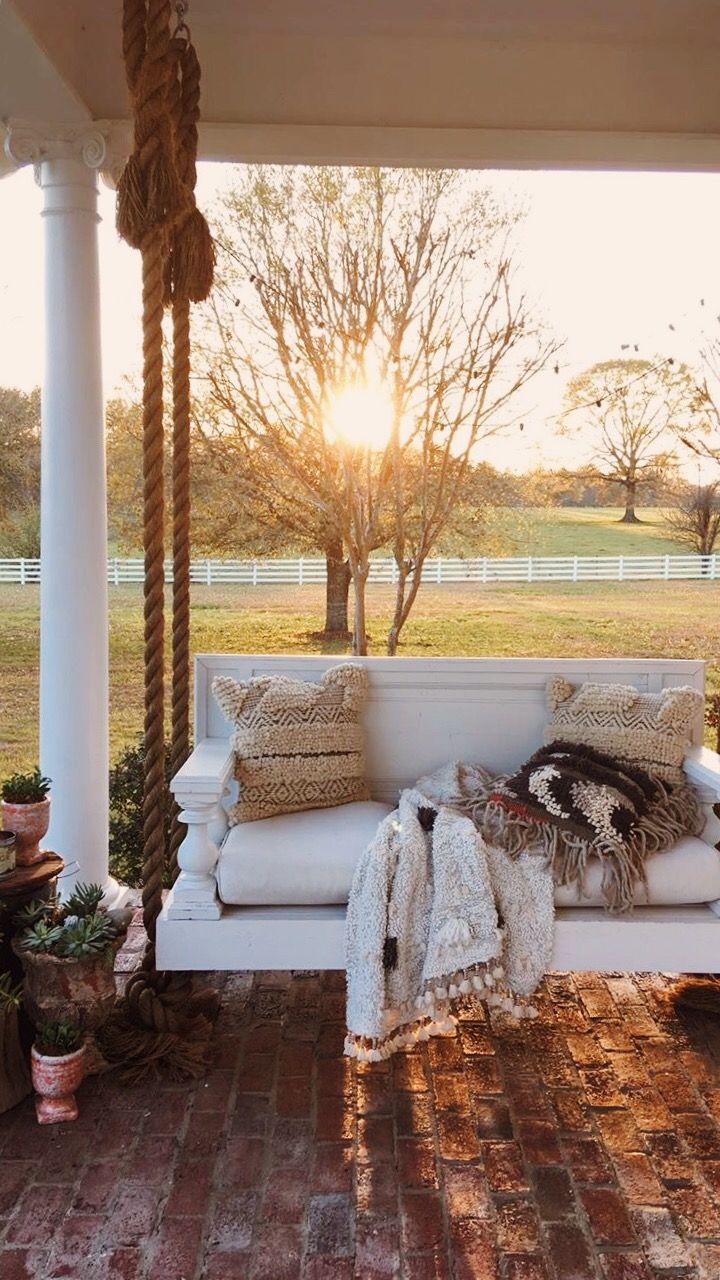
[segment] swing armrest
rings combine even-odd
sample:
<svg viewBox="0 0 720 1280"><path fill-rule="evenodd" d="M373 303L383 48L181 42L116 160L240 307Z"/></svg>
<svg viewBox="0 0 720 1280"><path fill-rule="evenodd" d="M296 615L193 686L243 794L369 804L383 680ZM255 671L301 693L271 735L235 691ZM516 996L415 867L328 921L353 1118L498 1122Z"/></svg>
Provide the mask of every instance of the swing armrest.
<svg viewBox="0 0 720 1280"><path fill-rule="evenodd" d="M683 765L683 769L687 778L700 790L710 792L716 800L720 797L720 755L705 747L694 747L687 753Z"/></svg>
<svg viewBox="0 0 720 1280"><path fill-rule="evenodd" d="M218 844L222 839L228 822L222 805L223 794L233 774L234 754L227 740L207 738L198 744L187 761L172 779L170 787L181 810L178 820L187 827L185 838L180 845L177 858L180 872L166 905L165 914L168 919L219 919L222 909L218 899L215 871L218 855Z"/></svg>

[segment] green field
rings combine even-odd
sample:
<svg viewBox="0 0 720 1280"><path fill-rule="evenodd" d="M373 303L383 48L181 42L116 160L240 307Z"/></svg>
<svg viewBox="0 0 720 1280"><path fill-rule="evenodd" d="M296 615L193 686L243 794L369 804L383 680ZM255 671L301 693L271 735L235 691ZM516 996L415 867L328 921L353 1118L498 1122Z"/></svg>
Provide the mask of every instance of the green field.
<svg viewBox="0 0 720 1280"><path fill-rule="evenodd" d="M618 508L555 508L540 516L532 528L532 547L523 548L522 553L544 556L635 555L671 555L686 554L688 549L668 537L661 510L657 508L639 509L640 524L628 525L619 522L623 511Z"/></svg>
<svg viewBox="0 0 720 1280"><path fill-rule="evenodd" d="M401 652L408 655L591 656L642 656L702 658L709 662L709 689L720 690L720 632L718 626L718 585L708 582L640 583L558 584L483 587L473 584L424 587L404 634ZM210 652L318 652L315 634L322 617L322 588L197 588L193 591L191 650ZM37 752L38 593L36 588L0 587L0 776L34 763ZM142 612L140 588L112 588L110 595L111 755L138 736L142 722ZM369 593L369 628L372 650L381 654L391 603L390 587L373 587Z"/></svg>

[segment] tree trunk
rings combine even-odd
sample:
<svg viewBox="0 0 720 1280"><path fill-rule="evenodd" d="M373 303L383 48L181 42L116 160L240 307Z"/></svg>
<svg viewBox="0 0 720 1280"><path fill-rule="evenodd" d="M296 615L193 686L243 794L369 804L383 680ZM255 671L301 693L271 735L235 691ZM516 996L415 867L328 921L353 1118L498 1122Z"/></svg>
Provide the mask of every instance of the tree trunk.
<svg viewBox="0 0 720 1280"><path fill-rule="evenodd" d="M352 652L354 656L367 656L366 607L365 597L366 593L367 570L358 568L357 572L353 574L354 608L354 621L352 643Z"/></svg>
<svg viewBox="0 0 720 1280"><path fill-rule="evenodd" d="M350 637L348 618L349 602L349 588L351 580L350 566L344 556L342 542L338 542L326 548L326 612L324 629L322 634L327 637L341 637L346 639Z"/></svg>
<svg viewBox="0 0 720 1280"><path fill-rule="evenodd" d="M627 481L625 485L625 512L620 522L627 523L640 523L635 511L636 493L637 485L636 481Z"/></svg>

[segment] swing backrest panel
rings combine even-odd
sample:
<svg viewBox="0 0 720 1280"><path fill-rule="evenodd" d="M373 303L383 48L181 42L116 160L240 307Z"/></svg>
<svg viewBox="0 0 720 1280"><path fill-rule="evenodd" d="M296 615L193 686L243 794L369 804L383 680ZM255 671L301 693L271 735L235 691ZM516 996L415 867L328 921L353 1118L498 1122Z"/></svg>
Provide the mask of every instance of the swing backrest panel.
<svg viewBox="0 0 720 1280"><path fill-rule="evenodd" d="M366 745L366 772L372 797L393 803L399 789L450 760L473 761L499 773L513 770L541 744L547 719L546 684L550 676L561 675L573 683L592 682L630 684L642 692L655 692L685 684L704 692L705 663L693 660L653 659L453 658L371 658L353 659L368 667L370 691L363 717ZM221 674L242 681L269 672L315 681L331 666L348 658L265 655L224 655L197 655L195 661L195 743L204 739L227 740L231 727L213 699L211 688L214 677ZM694 727L694 742L699 745L703 739L702 716Z"/></svg>

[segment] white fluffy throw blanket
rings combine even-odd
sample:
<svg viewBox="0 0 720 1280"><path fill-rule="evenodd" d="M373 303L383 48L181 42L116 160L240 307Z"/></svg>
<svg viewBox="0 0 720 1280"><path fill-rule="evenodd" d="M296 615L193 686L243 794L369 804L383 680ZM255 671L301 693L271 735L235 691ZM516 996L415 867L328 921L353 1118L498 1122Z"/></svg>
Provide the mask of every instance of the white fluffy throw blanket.
<svg viewBox="0 0 720 1280"><path fill-rule="evenodd" d="M552 873L542 859L526 853L512 860L502 851L485 844L470 815L484 802L492 780L482 769L453 763L400 794L399 808L386 818L357 866L349 901L346 926L347 1022L346 1054L368 1061L379 1061L403 1046L453 1029L452 1000L473 993L517 1016L535 1016L535 1009L523 999L532 993L545 973L552 955L554 915Z"/></svg>

